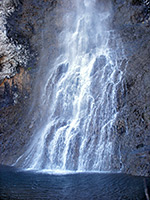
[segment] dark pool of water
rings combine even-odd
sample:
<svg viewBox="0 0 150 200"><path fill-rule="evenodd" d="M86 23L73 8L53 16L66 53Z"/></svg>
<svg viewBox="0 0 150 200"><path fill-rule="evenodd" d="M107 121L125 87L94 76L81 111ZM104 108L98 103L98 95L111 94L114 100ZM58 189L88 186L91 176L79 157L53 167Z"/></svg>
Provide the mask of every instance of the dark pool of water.
<svg viewBox="0 0 150 200"><path fill-rule="evenodd" d="M84 173L61 175L57 175L28 172L19 171L13 168L4 166L0 166L0 199L3 200L14 200L18 199L23 200L32 200L36 199L43 200L47 199L52 200L147 200L145 193L145 189L147 194L150 190L150 179L141 177L135 177L123 174L114 174Z"/></svg>

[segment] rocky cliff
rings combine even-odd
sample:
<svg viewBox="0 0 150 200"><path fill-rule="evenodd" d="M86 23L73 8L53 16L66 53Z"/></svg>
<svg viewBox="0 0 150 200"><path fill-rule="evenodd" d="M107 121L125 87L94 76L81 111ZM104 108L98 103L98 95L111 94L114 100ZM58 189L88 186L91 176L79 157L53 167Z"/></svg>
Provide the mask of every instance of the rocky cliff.
<svg viewBox="0 0 150 200"><path fill-rule="evenodd" d="M10 164L23 152L23 148L31 136L31 130L34 123L30 117L28 116L30 108L32 104L32 99L37 71L39 70L39 59L40 49L44 46L42 36L43 38L44 22L47 14L52 13L50 24L54 28L47 35L47 37L51 38L51 52L55 51L55 40L57 30L55 31L56 18L57 8L55 12L54 9L58 2L53 0L45 1L36 1L6 0L2 0L0 7L0 21L1 25L0 34L1 35L0 40L0 146L1 144L0 152L1 156L0 161L3 164Z"/></svg>
<svg viewBox="0 0 150 200"><path fill-rule="evenodd" d="M119 120L116 122L117 124L118 141L120 145L123 167L123 172L130 173L136 175L150 175L150 108L150 36L150 1L134 0L129 1L114 1L114 28L118 31L121 36L123 42L126 58L124 61L124 67L126 63L126 70L123 79L123 84L118 89L118 110L120 111Z"/></svg>
<svg viewBox="0 0 150 200"><path fill-rule="evenodd" d="M0 22L1 26L0 31L0 114L0 163L5 164L11 164L20 156L33 132L37 128L37 123L42 123L38 110L38 91L34 90L36 83L40 88L40 83L36 75L37 73L45 73L45 66L47 63L47 57L50 56L52 61L59 53L57 46L57 36L61 31L63 26L61 19L66 9L70 9L74 6L68 1L64 3L60 0L44 0L40 1L30 0L3 0L0 4ZM112 28L118 32L122 39L123 44L126 57L122 64L122 68L126 68L124 76L122 81L122 85L118 85L117 98L117 108L120 113L116 122L115 132L116 138L116 151L120 150L121 161L120 165L125 173L148 176L150 175L150 96L150 36L150 0L112 0L113 16L113 21ZM37 111L32 111L33 97L37 94L37 100L33 103L37 105ZM40 63L39 57L44 55L45 63ZM48 54L44 50L49 48ZM48 24L49 29L45 28Z"/></svg>

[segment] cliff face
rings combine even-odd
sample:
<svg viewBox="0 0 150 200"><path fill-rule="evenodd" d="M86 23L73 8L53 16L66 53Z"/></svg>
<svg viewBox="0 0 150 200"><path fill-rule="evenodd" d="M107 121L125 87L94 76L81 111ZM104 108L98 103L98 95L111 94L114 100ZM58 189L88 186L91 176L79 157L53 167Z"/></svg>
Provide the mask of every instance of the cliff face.
<svg viewBox="0 0 150 200"><path fill-rule="evenodd" d="M123 167L123 171L126 173L130 173L136 175L150 175L150 109L150 36L150 1L131 0L129 1L114 1L114 27L121 36L123 42L126 58L127 59L123 62L128 64L126 66L126 71L124 75L123 81L123 85L118 89L118 109L120 112L120 117L117 123L120 123L120 126L117 126L118 137L118 141L120 145ZM126 126L126 129L123 127Z"/></svg>
<svg viewBox="0 0 150 200"><path fill-rule="evenodd" d="M37 99L34 103L38 105L38 91L34 91L35 84L41 85L37 77L37 72L44 73L44 67L47 63L47 57L50 56L52 61L59 53L57 46L57 38L63 27L61 19L66 9L70 9L72 5L67 0L64 5L63 1L51 0L44 0L40 1L30 0L2 0L0 7L0 21L1 25L0 34L0 114L0 143L1 147L0 152L0 163L5 164L12 164L23 151L34 129L38 128L37 124L42 123L38 109L32 113L31 104L34 95L37 95ZM118 107L119 114L115 129L116 139L116 147L120 148L121 162L123 172L135 175L141 175L150 176L150 170L150 99L150 15L150 2L142 0L112 0L113 12L113 27L120 35L122 39L126 58L122 65L123 69L126 65L126 68L122 83L118 88L117 96L118 100ZM45 57L45 63L40 63L39 59L40 55ZM49 29L45 28L48 24ZM48 54L46 52L49 47ZM41 48L44 50L42 54Z"/></svg>
<svg viewBox="0 0 150 200"><path fill-rule="evenodd" d="M57 8L55 12L54 9L58 2L54 0L44 1L34 1L26 0L28 1L14 0L2 0L0 7L0 21L1 25L0 34L0 146L1 144L0 153L0 162L3 164L12 164L17 157L24 151L24 147L28 142L31 135L34 122L32 120L32 113L28 116L30 108L32 104L33 89L35 84L36 75L39 68L38 60L39 60L40 49L44 46L42 38L43 36L42 31L44 28L44 22L45 18L49 13L52 14L50 25L54 28L46 36L51 38L52 51L55 51L55 41L56 33L55 29L56 25L56 16Z"/></svg>

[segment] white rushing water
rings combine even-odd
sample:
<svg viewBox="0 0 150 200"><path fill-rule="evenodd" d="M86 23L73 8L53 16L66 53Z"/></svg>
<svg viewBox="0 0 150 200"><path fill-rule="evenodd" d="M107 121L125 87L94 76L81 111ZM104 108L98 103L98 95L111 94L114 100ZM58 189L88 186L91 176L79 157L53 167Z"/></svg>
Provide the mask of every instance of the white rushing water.
<svg viewBox="0 0 150 200"><path fill-rule="evenodd" d="M121 82L123 73L120 69L119 61L121 62L124 58L123 51L120 40L116 33L110 28L109 23L111 19L111 8L110 4L103 4L99 3L95 0L77 0L74 12L67 13L64 18L65 26L59 37L60 51L60 55L55 62L53 68L47 67L47 78L40 97L41 107L46 114L43 125L39 129L34 138L31 145L22 157L24 158L23 167L30 169L61 170L92 171L110 171L112 167L112 162L114 154L114 145L115 141L114 132L114 125L117 115L117 103L116 101L117 85Z"/></svg>

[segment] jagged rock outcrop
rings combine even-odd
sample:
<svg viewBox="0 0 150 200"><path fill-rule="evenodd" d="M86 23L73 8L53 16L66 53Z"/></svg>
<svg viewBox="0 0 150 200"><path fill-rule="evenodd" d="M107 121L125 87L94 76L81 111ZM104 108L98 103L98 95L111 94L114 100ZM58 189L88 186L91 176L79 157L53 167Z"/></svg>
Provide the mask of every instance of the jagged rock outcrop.
<svg viewBox="0 0 150 200"><path fill-rule="evenodd" d="M15 8L18 5L14 4L17 3L12 1L1 1L0 6L0 27L1 25L0 34L0 77L0 81L1 81L5 78L10 78L14 76L17 72L17 68L20 66L26 66L30 56L30 53L28 47L25 45L18 42L20 41L15 41L8 37L7 30L7 18L14 12Z"/></svg>
<svg viewBox="0 0 150 200"><path fill-rule="evenodd" d="M28 66L28 62L30 59L31 55L29 47L29 46L26 41L26 43L21 43L17 40L13 40L8 34L7 25L7 20L18 7L21 3L20 1L9 1L3 0L5 1L1 1L0 8L0 27L1 25L0 34L0 108L15 104L19 101L21 100L21 95L26 96L26 98L29 94L29 81L30 78L27 70L24 69ZM23 93L26 93L26 95L23 95Z"/></svg>

